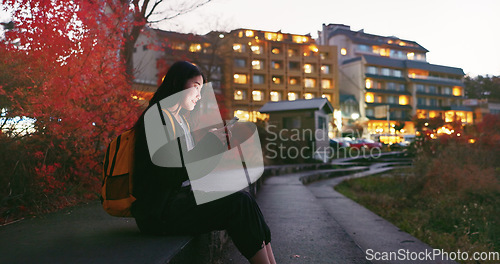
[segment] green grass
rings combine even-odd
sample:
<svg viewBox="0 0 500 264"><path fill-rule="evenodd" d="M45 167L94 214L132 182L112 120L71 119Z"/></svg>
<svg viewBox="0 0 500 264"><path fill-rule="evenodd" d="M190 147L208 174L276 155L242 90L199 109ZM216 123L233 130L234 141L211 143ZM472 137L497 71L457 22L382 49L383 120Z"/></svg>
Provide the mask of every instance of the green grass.
<svg viewBox="0 0 500 264"><path fill-rule="evenodd" d="M346 181L336 186L336 190L364 206L402 229L435 248L442 249L448 252L456 252L457 250L473 252L488 252L500 250L500 196L498 191L481 192L455 193L451 192L440 195L429 195L425 177L414 177L410 168Z"/></svg>

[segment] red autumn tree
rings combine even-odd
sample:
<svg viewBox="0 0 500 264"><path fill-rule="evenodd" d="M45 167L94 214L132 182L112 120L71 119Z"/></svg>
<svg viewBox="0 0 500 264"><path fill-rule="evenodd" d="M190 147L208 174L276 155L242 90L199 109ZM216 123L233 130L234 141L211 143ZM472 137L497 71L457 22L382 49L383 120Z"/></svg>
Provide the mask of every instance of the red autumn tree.
<svg viewBox="0 0 500 264"><path fill-rule="evenodd" d="M0 188L0 218L14 217L22 210L44 211L74 203L79 197L94 198L100 186L100 170L104 150L110 139L132 125L140 112L137 103L132 98L133 93L123 60L119 55L124 43L123 33L118 29L128 26L127 22L109 13L100 1L75 1L53 0L48 1L3 0L2 4L14 8L13 18L15 27L5 33L5 38L0 44L0 107L2 111L0 118L0 185L8 188Z"/></svg>

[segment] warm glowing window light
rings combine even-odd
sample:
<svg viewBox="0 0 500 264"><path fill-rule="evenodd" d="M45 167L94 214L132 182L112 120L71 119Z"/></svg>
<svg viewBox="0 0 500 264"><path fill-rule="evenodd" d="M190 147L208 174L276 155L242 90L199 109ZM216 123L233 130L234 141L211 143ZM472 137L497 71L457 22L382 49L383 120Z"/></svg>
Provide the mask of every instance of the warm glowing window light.
<svg viewBox="0 0 500 264"><path fill-rule="evenodd" d="M197 52L201 51L201 44L195 43L193 44L191 44L189 48L189 51L192 52Z"/></svg>
<svg viewBox="0 0 500 264"><path fill-rule="evenodd" d="M274 48L270 51L274 54L280 54L280 49L278 48Z"/></svg>
<svg viewBox="0 0 500 264"><path fill-rule="evenodd" d="M254 90L256 91L252 91L252 97L253 101L262 101L263 99L263 93L260 91Z"/></svg>
<svg viewBox="0 0 500 264"><path fill-rule="evenodd" d="M241 52L239 53L243 52L242 47L242 45L240 44L233 44L233 50L236 52Z"/></svg>
<svg viewBox="0 0 500 264"><path fill-rule="evenodd" d="M461 96L462 94L461 88L457 87L454 87L453 90L453 95L456 96Z"/></svg>
<svg viewBox="0 0 500 264"><path fill-rule="evenodd" d="M315 53L319 51L319 49L314 45L312 45L308 48L311 48L309 49Z"/></svg>
<svg viewBox="0 0 500 264"><path fill-rule="evenodd" d="M273 83L276 84L281 84L281 78L279 77L273 76L272 79Z"/></svg>
<svg viewBox="0 0 500 264"><path fill-rule="evenodd" d="M331 80L327 79L322 79L321 81L321 85L323 89L328 89L332 88L332 84Z"/></svg>
<svg viewBox="0 0 500 264"><path fill-rule="evenodd" d="M253 37L254 36L254 32L251 30L246 30L245 32L245 36L248 37Z"/></svg>
<svg viewBox="0 0 500 264"><path fill-rule="evenodd" d="M289 101L293 101L297 99L297 93L293 92L289 92L288 95L288 99Z"/></svg>
<svg viewBox="0 0 500 264"><path fill-rule="evenodd" d="M344 48L342 48L341 51L341 55L345 56L346 54L347 56L347 50Z"/></svg>
<svg viewBox="0 0 500 264"><path fill-rule="evenodd" d="M373 103L374 101L374 97L373 93L366 93L365 96L365 101L368 103Z"/></svg>
<svg viewBox="0 0 500 264"><path fill-rule="evenodd" d="M304 96L305 99L310 99L314 98L314 95L310 93L305 93Z"/></svg>
<svg viewBox="0 0 500 264"><path fill-rule="evenodd" d="M297 78L290 78L289 84L291 85L295 85L299 83L298 82Z"/></svg>
<svg viewBox="0 0 500 264"><path fill-rule="evenodd" d="M304 72L307 73L312 73L313 69L313 66L310 64L304 64Z"/></svg>
<svg viewBox="0 0 500 264"><path fill-rule="evenodd" d="M237 100L244 100L245 98L245 92L241 90L236 90L234 94L234 99Z"/></svg>
<svg viewBox="0 0 500 264"><path fill-rule="evenodd" d="M254 54L261 54L262 51L261 46L251 46L251 49Z"/></svg>
<svg viewBox="0 0 500 264"><path fill-rule="evenodd" d="M270 100L273 101L280 101L281 99L281 93L276 91L272 91L271 93L270 91Z"/></svg>
<svg viewBox="0 0 500 264"><path fill-rule="evenodd" d="M331 97L332 98L330 94L322 94L322 98L326 98L328 101L331 101Z"/></svg>
<svg viewBox="0 0 500 264"><path fill-rule="evenodd" d="M321 68L321 73L324 74L329 74L330 72L330 67L327 65L322 65Z"/></svg>
<svg viewBox="0 0 500 264"><path fill-rule="evenodd" d="M304 43L308 41L308 38L304 36L292 36L292 41L296 43Z"/></svg>
<svg viewBox="0 0 500 264"><path fill-rule="evenodd" d="M408 52L407 55L408 60L414 60L415 54L412 52Z"/></svg>
<svg viewBox="0 0 500 264"><path fill-rule="evenodd" d="M250 119L250 115L248 111L239 110L235 110L237 111L234 111L234 116L236 116L242 121L248 121Z"/></svg>
<svg viewBox="0 0 500 264"><path fill-rule="evenodd" d="M374 88L373 87L373 80L369 79L366 79L365 83L365 87L368 89Z"/></svg>
<svg viewBox="0 0 500 264"><path fill-rule="evenodd" d="M247 76L244 74L234 74L234 83L241 84L246 84L247 82Z"/></svg>
<svg viewBox="0 0 500 264"><path fill-rule="evenodd" d="M315 88L316 86L316 80L312 78L306 78L304 79L305 85L305 87L308 88Z"/></svg>
<svg viewBox="0 0 500 264"><path fill-rule="evenodd" d="M399 97L399 104L402 105L408 105L408 97L403 95L402 95L400 96Z"/></svg>
<svg viewBox="0 0 500 264"><path fill-rule="evenodd" d="M253 69L257 69L258 70L263 69L263 65L262 61L258 60L253 60L252 63L252 67Z"/></svg>

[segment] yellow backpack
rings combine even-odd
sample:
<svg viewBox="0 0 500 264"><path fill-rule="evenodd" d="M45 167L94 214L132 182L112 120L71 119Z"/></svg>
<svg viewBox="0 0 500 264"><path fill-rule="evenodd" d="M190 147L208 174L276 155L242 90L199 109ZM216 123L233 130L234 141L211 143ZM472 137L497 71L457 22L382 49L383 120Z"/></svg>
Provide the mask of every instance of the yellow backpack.
<svg viewBox="0 0 500 264"><path fill-rule="evenodd" d="M136 199L133 195L133 181L132 177L133 167L133 160L135 141L135 129L133 128L121 134L109 143L104 159L104 163L102 175L101 202L104 209L107 213L113 216L124 217L132 217L130 209L132 204ZM172 126L175 139L175 126L171 114L167 111L160 111L167 115Z"/></svg>

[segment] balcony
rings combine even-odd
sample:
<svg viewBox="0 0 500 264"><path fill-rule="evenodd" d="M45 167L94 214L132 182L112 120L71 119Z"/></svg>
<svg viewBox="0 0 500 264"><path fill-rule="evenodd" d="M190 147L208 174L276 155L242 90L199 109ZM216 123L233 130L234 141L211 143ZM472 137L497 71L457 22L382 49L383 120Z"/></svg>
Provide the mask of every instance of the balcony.
<svg viewBox="0 0 500 264"><path fill-rule="evenodd" d="M463 82L460 80L446 78L423 75L409 74L408 73L408 78L415 80L426 80L430 82L436 82L449 84L463 86Z"/></svg>

